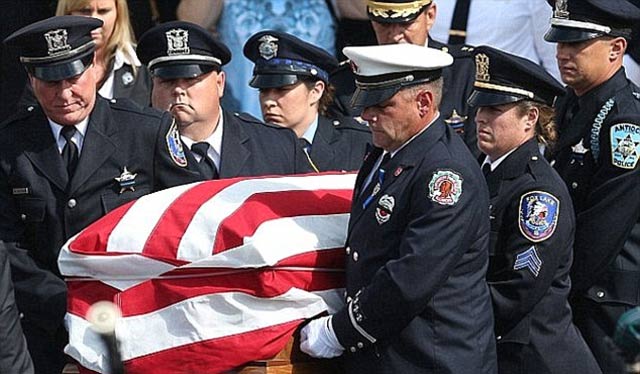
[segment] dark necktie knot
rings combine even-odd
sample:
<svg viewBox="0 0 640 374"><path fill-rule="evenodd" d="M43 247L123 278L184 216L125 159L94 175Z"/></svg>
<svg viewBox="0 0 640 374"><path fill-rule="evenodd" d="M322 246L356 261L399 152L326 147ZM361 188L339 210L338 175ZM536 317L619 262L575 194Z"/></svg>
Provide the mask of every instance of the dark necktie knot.
<svg viewBox="0 0 640 374"><path fill-rule="evenodd" d="M195 154L199 155L202 159L207 158L208 151L210 146L209 143L205 142L197 142L192 145L191 149Z"/></svg>
<svg viewBox="0 0 640 374"><path fill-rule="evenodd" d="M310 153L311 148L311 144L304 138L299 138L298 141L299 145L305 152Z"/></svg>
<svg viewBox="0 0 640 374"><path fill-rule="evenodd" d="M63 126L61 131L61 135L67 142L71 142L72 137L74 136L77 130L76 130L75 126Z"/></svg>
<svg viewBox="0 0 640 374"><path fill-rule="evenodd" d="M482 171L485 177L489 175L491 172L491 167L490 163L484 163L482 166Z"/></svg>
<svg viewBox="0 0 640 374"><path fill-rule="evenodd" d="M385 169L383 168L387 165L391 158L391 154L388 152L387 152L382 159L381 163L380 164L379 169Z"/></svg>
<svg viewBox="0 0 640 374"><path fill-rule="evenodd" d="M208 155L208 151L210 147L210 144L206 142L198 142L191 145L191 151L201 157L200 161L198 161L198 168L200 169L201 175L207 179L219 179L219 174L216 166L212 159Z"/></svg>

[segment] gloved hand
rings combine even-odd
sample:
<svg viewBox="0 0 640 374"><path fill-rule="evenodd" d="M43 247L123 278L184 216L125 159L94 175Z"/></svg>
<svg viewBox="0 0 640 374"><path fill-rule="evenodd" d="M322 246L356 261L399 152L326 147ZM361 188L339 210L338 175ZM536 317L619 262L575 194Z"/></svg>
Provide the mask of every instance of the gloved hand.
<svg viewBox="0 0 640 374"><path fill-rule="evenodd" d="M333 330L331 322L331 316L326 316L311 321L300 331L301 338L300 349L309 355L316 358L331 358L339 356L343 353L344 349L339 342Z"/></svg>

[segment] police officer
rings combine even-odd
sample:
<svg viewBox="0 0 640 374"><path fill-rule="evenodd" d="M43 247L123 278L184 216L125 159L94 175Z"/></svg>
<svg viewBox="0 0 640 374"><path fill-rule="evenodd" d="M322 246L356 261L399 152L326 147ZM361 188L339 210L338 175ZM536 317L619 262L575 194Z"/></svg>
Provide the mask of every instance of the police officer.
<svg viewBox="0 0 640 374"><path fill-rule="evenodd" d="M188 170L184 153L176 141L178 135L170 115L142 108L125 100L105 100L96 95L96 76L93 65L95 45L90 33L103 24L101 20L80 16L60 16L37 22L17 31L6 39L4 43L18 48L21 61L28 73L38 105L28 107L0 125L0 239L6 242L11 262L18 308L24 315L22 324L37 373L60 373L65 363L63 351L67 336L62 322L66 311L66 285L60 278L56 261L60 248L66 240L112 209L150 192L200 179L197 173Z"/></svg>
<svg viewBox="0 0 640 374"><path fill-rule="evenodd" d="M177 121L181 139L187 147L187 158L195 164L206 179L210 179L273 174L291 174L311 171L305 156L298 147L294 133L288 129L266 124L246 114L231 113L221 109L220 100L224 93L225 74L220 68L231 60L231 53L225 45L218 41L204 28L188 22L175 21L162 24L149 30L141 38L136 51L142 62L147 64L153 78L152 99L153 107L171 112Z"/></svg>
<svg viewBox="0 0 640 374"><path fill-rule="evenodd" d="M409 43L438 49L450 53L454 58L453 64L443 70L444 89L440 112L445 122L461 135L469 148L476 157L480 155L476 142L475 125L473 121L473 113L469 110L467 101L472 89L474 78L474 66L471 53L473 48L465 45L448 46L429 38L429 32L436 19L436 4L431 0L367 0L367 12L379 44ZM332 80L337 88L337 108L348 108L348 101L355 88L353 77L350 71L348 63L342 63L340 68L332 74ZM358 111L351 111L350 114L357 115Z"/></svg>
<svg viewBox="0 0 640 374"><path fill-rule="evenodd" d="M244 55L255 63L252 79L249 84L260 91L259 97L263 118L266 122L290 128L295 132L300 141L302 148L307 154L309 163L315 171L328 171L357 170L361 166L367 144L371 143L371 134L366 126L348 117L329 118L325 116L328 105L332 102L334 88L329 82L329 72L337 68L337 60L327 52L286 33L272 30L258 32L249 38L244 47Z"/></svg>
<svg viewBox="0 0 640 374"><path fill-rule="evenodd" d="M545 36L546 40L557 43L557 59L562 79L568 86L567 95L558 103L557 118L559 138L554 166L569 188L577 216L574 251L575 257L571 273L574 319L605 373L622 372L621 364L610 354L611 350L604 337L612 337L616 322L621 314L640 303L640 191L638 187L640 180L640 89L626 78L622 62L633 24L640 19L640 9L629 1L559 0L555 3L550 29Z"/></svg>
<svg viewBox="0 0 640 374"><path fill-rule="evenodd" d="M571 282L569 276L572 259L575 222L573 207L567 188L562 180L540 153L541 145L550 146L555 138L553 103L558 95L564 95L564 88L538 64L493 48L481 46L474 49L477 75L469 104L477 109L476 118L479 149L487 155L483 164L489 189L491 226L489 270L487 276L494 307L499 373L601 373L592 354L572 321L572 315L568 300Z"/></svg>
<svg viewBox="0 0 640 374"><path fill-rule="evenodd" d="M358 88L354 95L354 105L364 107L363 118L370 123L375 148L367 157L357 177L347 239L346 290L346 306L336 314L311 321L301 332L301 349L315 357L333 357L343 353L347 373L496 373L495 343L490 294L485 278L488 261L489 228L488 193L479 166L462 141L438 114L442 85L442 68L454 62L451 56L439 50L408 44L380 46L348 47L342 51L355 63Z"/></svg>

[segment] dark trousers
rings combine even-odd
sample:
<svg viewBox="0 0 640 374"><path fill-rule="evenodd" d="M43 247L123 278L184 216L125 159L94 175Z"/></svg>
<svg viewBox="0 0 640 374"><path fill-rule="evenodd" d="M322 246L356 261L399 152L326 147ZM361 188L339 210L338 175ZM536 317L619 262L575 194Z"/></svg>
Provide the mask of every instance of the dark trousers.
<svg viewBox="0 0 640 374"><path fill-rule="evenodd" d="M572 300L572 305L574 316L574 323L579 329L601 368L602 372L608 374L625 373L624 362L614 349L612 340L616 324L620 316L632 307L618 304L597 303L591 300L580 297L577 297Z"/></svg>
<svg viewBox="0 0 640 374"><path fill-rule="evenodd" d="M68 341L68 335L65 329L62 325L54 332L44 329L36 324L32 323L25 319L22 319L22 326L27 342L28 348L34 364L36 374L60 374L62 371L67 361L67 356L63 353L64 348Z"/></svg>

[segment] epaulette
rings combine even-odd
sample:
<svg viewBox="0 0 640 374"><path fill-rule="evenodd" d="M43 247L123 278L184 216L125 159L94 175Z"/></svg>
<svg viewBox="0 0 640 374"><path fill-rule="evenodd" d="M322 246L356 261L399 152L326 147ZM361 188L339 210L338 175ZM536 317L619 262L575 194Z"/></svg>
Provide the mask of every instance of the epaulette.
<svg viewBox="0 0 640 374"><path fill-rule="evenodd" d="M367 122L363 120L359 117L355 118L351 117L339 117L331 119L333 127L339 130L353 130L365 132L370 132Z"/></svg>
<svg viewBox="0 0 640 374"><path fill-rule="evenodd" d="M448 52L454 59L463 58L472 58L473 56L474 47L467 45L452 45L448 47L448 51L445 52Z"/></svg>
<svg viewBox="0 0 640 374"><path fill-rule="evenodd" d="M35 111L36 106L32 105L24 107L18 107L17 110L10 114L4 121L0 122L0 130L6 127L10 124L17 121L25 119L31 116Z"/></svg>
<svg viewBox="0 0 640 374"><path fill-rule="evenodd" d="M264 124L263 121L262 121L250 114L245 112L234 112L233 115L241 120L262 125Z"/></svg>

